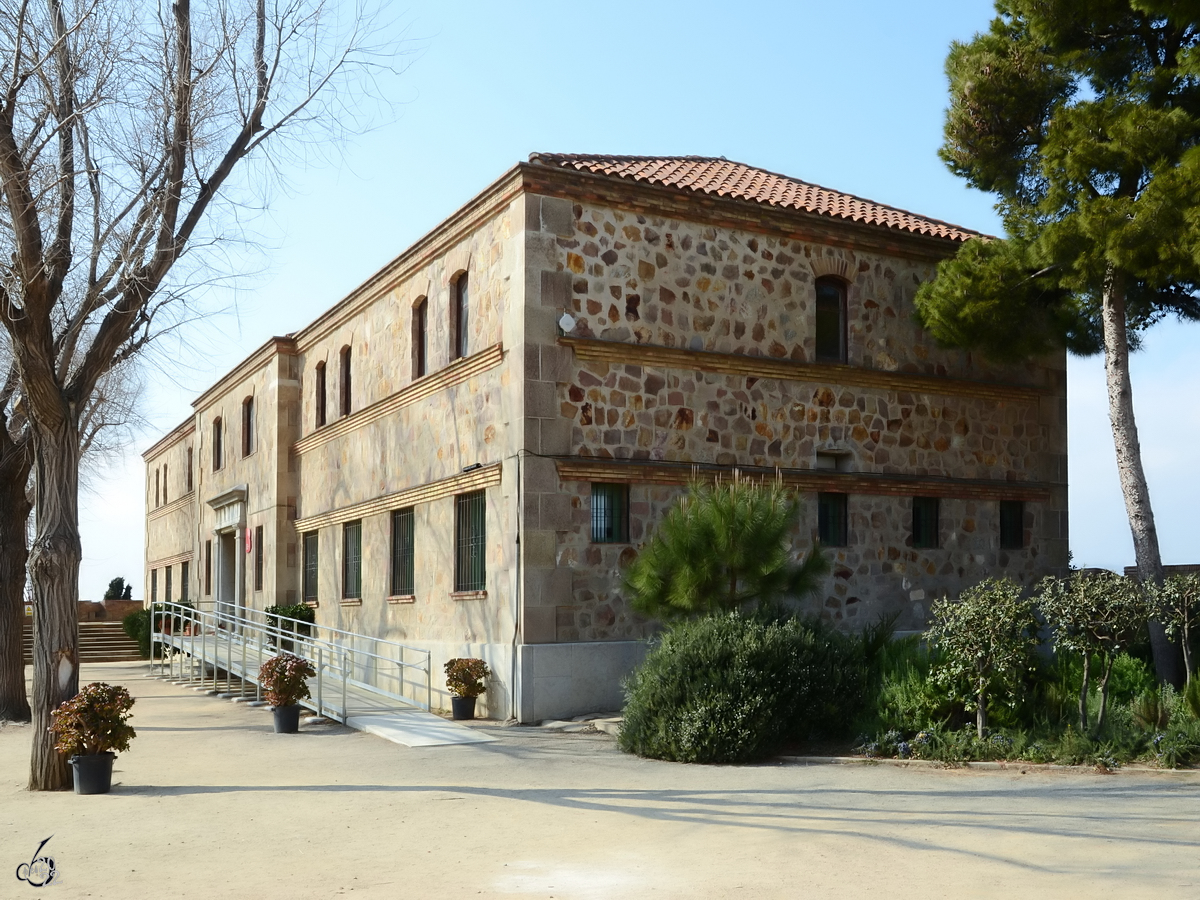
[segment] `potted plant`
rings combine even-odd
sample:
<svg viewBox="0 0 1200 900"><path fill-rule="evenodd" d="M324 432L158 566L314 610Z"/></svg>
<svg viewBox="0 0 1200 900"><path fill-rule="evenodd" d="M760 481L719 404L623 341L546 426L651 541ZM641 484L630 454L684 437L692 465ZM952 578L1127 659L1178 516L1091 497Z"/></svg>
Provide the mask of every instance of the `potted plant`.
<svg viewBox="0 0 1200 900"><path fill-rule="evenodd" d="M491 671L483 660L475 658L455 658L446 662L444 667L447 677L447 686L452 696L452 719L457 720L469 720L475 717L476 698L487 690L483 680L491 676Z"/></svg>
<svg viewBox="0 0 1200 900"><path fill-rule="evenodd" d="M125 752L137 732L127 723L134 700L124 687L92 682L52 712L51 730L57 738L55 750L70 755L69 762L73 769L74 789L77 794L107 793L111 790L112 770L116 752Z"/></svg>
<svg viewBox="0 0 1200 900"><path fill-rule="evenodd" d="M264 662L259 671L259 682L264 690L266 699L272 707L275 732L292 734L298 732L300 709L299 701L312 697L306 680L317 675L313 665L307 660L289 653L282 653Z"/></svg>

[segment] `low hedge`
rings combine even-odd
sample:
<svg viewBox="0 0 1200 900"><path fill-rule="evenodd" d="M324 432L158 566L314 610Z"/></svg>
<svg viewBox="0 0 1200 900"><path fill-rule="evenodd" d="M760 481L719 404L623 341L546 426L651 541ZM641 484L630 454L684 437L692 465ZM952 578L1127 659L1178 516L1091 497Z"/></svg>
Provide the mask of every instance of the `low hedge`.
<svg viewBox="0 0 1200 900"><path fill-rule="evenodd" d="M788 740L844 733L863 705L867 679L861 643L817 623L781 615L749 616L729 612L679 624L667 632L626 684L627 701L619 740L622 749L647 757L694 763L732 763L764 758L774 753Z"/></svg>

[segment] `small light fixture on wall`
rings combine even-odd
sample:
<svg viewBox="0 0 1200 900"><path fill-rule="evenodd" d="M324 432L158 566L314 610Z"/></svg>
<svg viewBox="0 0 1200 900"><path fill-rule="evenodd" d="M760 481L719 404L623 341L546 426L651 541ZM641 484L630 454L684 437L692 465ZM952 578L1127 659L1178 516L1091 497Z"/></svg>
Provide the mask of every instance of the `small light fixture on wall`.
<svg viewBox="0 0 1200 900"><path fill-rule="evenodd" d="M470 465L463 468L461 472L466 473L482 468L482 464L478 462Z"/></svg>
<svg viewBox="0 0 1200 900"><path fill-rule="evenodd" d="M558 321L558 324L564 335L569 333L576 327L576 319L569 313L564 313Z"/></svg>

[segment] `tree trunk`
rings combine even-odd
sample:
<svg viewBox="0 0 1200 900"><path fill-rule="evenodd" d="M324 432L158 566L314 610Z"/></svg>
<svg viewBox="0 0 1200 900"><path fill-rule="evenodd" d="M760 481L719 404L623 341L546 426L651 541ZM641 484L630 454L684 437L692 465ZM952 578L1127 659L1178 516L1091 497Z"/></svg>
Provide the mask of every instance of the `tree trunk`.
<svg viewBox="0 0 1200 900"><path fill-rule="evenodd" d="M78 427L73 411L60 419L53 430L34 426L36 532L29 558L29 571L34 597L33 741L29 790L56 790L68 787L70 780L65 757L54 749L55 739L49 730L52 710L78 693L78 577L82 551L78 527Z"/></svg>
<svg viewBox="0 0 1200 900"><path fill-rule="evenodd" d="M25 667L23 658L24 598L28 552L27 527L31 506L26 492L32 463L28 444L19 447L9 440L6 432L0 436L0 720L27 722L31 720L31 711L26 692ZM0 429L7 427L0 421Z"/></svg>
<svg viewBox="0 0 1200 900"><path fill-rule="evenodd" d="M1115 657L1110 655L1106 661L1103 675L1099 685L1100 707L1096 722L1096 732L1098 736L1101 731L1105 723L1108 694L1108 685Z"/></svg>
<svg viewBox="0 0 1200 900"><path fill-rule="evenodd" d="M1090 653L1083 653L1083 663L1082 682L1079 701L1079 726L1081 734L1086 734L1088 727L1088 696L1090 684Z"/></svg>
<svg viewBox="0 0 1200 900"><path fill-rule="evenodd" d="M1190 609L1185 609L1185 613L1182 631L1182 645L1186 682L1190 682L1194 676L1194 665L1192 660L1190 631L1188 615L1190 614Z"/></svg>
<svg viewBox="0 0 1200 900"><path fill-rule="evenodd" d="M984 738L987 726L986 697L985 688L980 687L977 693L977 738L982 741Z"/></svg>
<svg viewBox="0 0 1200 900"><path fill-rule="evenodd" d="M1160 585L1163 580L1163 567L1150 499L1142 461L1133 405L1126 320L1126 284L1124 274L1110 266L1105 280L1102 316L1109 412L1120 482L1132 535L1139 577L1144 584ZM1179 650L1169 641L1161 622L1151 621L1149 629L1156 672L1160 681L1180 686L1182 682Z"/></svg>

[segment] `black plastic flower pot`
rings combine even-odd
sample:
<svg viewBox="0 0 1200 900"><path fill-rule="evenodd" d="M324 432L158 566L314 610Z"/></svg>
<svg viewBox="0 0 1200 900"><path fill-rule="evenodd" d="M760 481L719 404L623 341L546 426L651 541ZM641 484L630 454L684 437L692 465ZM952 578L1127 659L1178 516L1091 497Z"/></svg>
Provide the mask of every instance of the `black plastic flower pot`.
<svg viewBox="0 0 1200 900"><path fill-rule="evenodd" d="M115 754L111 752L73 756L68 760L73 770L74 790L76 794L102 794L110 792Z"/></svg>
<svg viewBox="0 0 1200 900"><path fill-rule="evenodd" d="M293 734L298 732L300 715L302 707L297 703L289 706L279 707L273 707L272 711L274 719L274 729L275 733Z"/></svg>
<svg viewBox="0 0 1200 900"><path fill-rule="evenodd" d="M476 697L465 697L451 696L452 710L452 718L455 720L471 720L475 718Z"/></svg>

